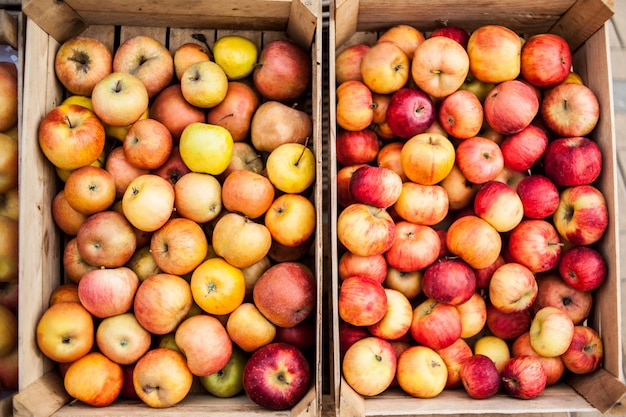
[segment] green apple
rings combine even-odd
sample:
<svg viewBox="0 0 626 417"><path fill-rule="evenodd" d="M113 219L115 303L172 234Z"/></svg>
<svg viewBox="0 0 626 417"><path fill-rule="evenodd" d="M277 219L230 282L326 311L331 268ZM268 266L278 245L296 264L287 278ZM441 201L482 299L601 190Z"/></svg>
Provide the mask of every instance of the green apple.
<svg viewBox="0 0 626 417"><path fill-rule="evenodd" d="M247 359L247 354L241 349L234 345L230 359L222 369L215 373L205 376L199 378L202 385L208 392L217 397L224 398L232 397L240 393L243 388L243 372Z"/></svg>
<svg viewBox="0 0 626 417"><path fill-rule="evenodd" d="M480 80L475 78L469 73L466 79L459 89L467 90L475 94L482 104L483 103L487 95L496 84L484 82Z"/></svg>
<svg viewBox="0 0 626 417"><path fill-rule="evenodd" d="M191 171L215 175L219 175L229 166L233 153L234 142L232 136L228 130L220 126L206 123L197 122L193 122L186 127L181 134L179 145L179 151L182 159L185 164Z"/></svg>

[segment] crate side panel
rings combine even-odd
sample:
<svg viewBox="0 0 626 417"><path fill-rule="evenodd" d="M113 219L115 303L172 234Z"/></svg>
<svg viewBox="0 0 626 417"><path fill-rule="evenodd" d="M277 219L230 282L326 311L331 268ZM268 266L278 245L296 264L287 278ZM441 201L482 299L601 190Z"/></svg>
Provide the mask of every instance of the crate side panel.
<svg viewBox="0 0 626 417"><path fill-rule="evenodd" d="M56 174L39 148L37 128L42 117L55 105L61 101L62 93L54 79L53 62L57 43L31 21L27 20L27 27L24 66L23 116L22 121L19 169L20 181L20 234L19 245L20 251L19 335L20 351L19 363L20 369L20 388L27 386L46 372L50 365L36 346L36 325L43 311L47 307L49 296L53 288L61 282L60 256L61 258L60 241L51 213L52 200L56 192ZM27 81L36 79L36 83Z"/></svg>

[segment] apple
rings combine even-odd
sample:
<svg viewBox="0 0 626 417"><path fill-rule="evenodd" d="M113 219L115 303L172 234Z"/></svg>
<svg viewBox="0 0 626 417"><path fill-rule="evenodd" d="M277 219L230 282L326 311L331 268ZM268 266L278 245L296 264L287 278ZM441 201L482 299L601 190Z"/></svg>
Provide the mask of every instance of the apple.
<svg viewBox="0 0 626 417"><path fill-rule="evenodd" d="M7 356L17 345L18 339L18 323L16 314L8 308L0 304L0 334L2 338L0 342L0 357Z"/></svg>
<svg viewBox="0 0 626 417"><path fill-rule="evenodd" d="M422 290L425 296L438 302L456 306L469 300L475 292L476 288L476 280L474 272L468 264L459 259L442 258L436 261L425 268L422 280Z"/></svg>
<svg viewBox="0 0 626 417"><path fill-rule="evenodd" d="M459 43L452 39L442 36L436 36L424 40L415 50L411 64L411 73L412 79L418 87L428 95L438 98L446 97L459 89L465 80L470 70L470 60L466 51Z"/></svg>
<svg viewBox="0 0 626 417"><path fill-rule="evenodd" d="M410 301L402 292L392 289L386 288L384 289L387 299L387 309L382 319L373 325L368 326L368 329L372 335L379 337L386 340L396 340L406 335L410 328L413 314L412 307Z"/></svg>
<svg viewBox="0 0 626 417"><path fill-rule="evenodd" d="M357 255L364 256L377 255L385 253L393 244L396 234L396 225L390 214L384 209L361 203L353 203L346 207L339 215L337 222L337 235L340 242L351 252Z"/></svg>
<svg viewBox="0 0 626 417"><path fill-rule="evenodd" d="M461 319L462 329L461 338L467 339L477 335L484 329L487 318L487 306L485 300L479 291L475 291L466 301L456 305L456 307Z"/></svg>
<svg viewBox="0 0 626 417"><path fill-rule="evenodd" d="M63 250L62 260L63 264L63 269L68 280L74 283L78 283L84 274L92 270L100 268L98 267L87 263L81 255L78 246L76 236L68 240Z"/></svg>
<svg viewBox="0 0 626 417"><path fill-rule="evenodd" d="M231 212L238 212L252 219L256 219L265 214L272 204L275 196L275 191L273 185L267 177L249 170L239 170L233 172L227 176L222 185L221 191L222 201L224 208ZM194 204L190 201L190 206Z"/></svg>
<svg viewBox="0 0 626 417"><path fill-rule="evenodd" d="M257 61L258 51L257 45L250 39L241 35L232 34L220 36L213 45L212 52L214 61L223 68L229 80L236 80L245 78L253 72Z"/></svg>
<svg viewBox="0 0 626 417"><path fill-rule="evenodd" d="M300 46L290 40L278 39L265 44L260 52L257 64L252 75L253 84L265 99L286 102L291 102L301 97L310 85L312 74L312 59Z"/></svg>
<svg viewBox="0 0 626 417"><path fill-rule="evenodd" d="M271 152L267 158L265 168L266 174L271 183L279 190L285 193L301 193L305 191L314 183L316 176L316 160L314 152L306 145L295 143L286 143L279 146Z"/></svg>
<svg viewBox="0 0 626 417"><path fill-rule="evenodd" d="M215 62L208 60L203 60L191 64L183 73L180 80L181 92L185 100L193 106L202 109L209 109L216 106L222 102L227 95L228 85L228 79L223 69Z"/></svg>
<svg viewBox="0 0 626 417"><path fill-rule="evenodd" d="M130 163L125 154L123 146L116 146L108 152L104 167L113 177L116 191L116 201L122 198L129 184L138 176L150 173L150 170L138 168Z"/></svg>
<svg viewBox="0 0 626 417"><path fill-rule="evenodd" d="M507 135L512 135L520 132L532 122L539 110L539 101L533 89L524 82L517 80L509 80L496 85L488 94L484 102L484 113L486 121L493 129L502 134Z"/></svg>
<svg viewBox="0 0 626 417"><path fill-rule="evenodd" d="M378 136L372 129L366 128L361 130L353 131L341 129L337 132L336 139L336 156L337 162L345 167L356 165L365 164L372 162L377 158L380 148Z"/></svg>
<svg viewBox="0 0 626 417"><path fill-rule="evenodd" d="M423 185L409 181L405 181L402 185L400 194L397 200L392 207L395 213L404 220L421 225L433 226L439 223L445 219L449 212L449 201L447 189L440 185L436 184L432 185Z"/></svg>
<svg viewBox="0 0 626 417"><path fill-rule="evenodd" d="M152 339L150 333L140 325L132 312L128 312L117 315L110 316L102 320L98 325L96 331L96 341L99 351L114 362L123 365L133 364L150 349Z"/></svg>
<svg viewBox="0 0 626 417"><path fill-rule="evenodd" d="M516 190L522 202L524 214L527 219L543 219L550 218L554 213L558 207L560 194L556 186L547 176L540 174L531 174L520 181L517 186Z"/></svg>
<svg viewBox="0 0 626 417"><path fill-rule="evenodd" d="M525 310L531 307L537 297L538 291L538 285L532 271L524 265L513 262L508 262L496 269L493 274L489 284L489 299L494 307L504 313L510 313Z"/></svg>
<svg viewBox="0 0 626 417"><path fill-rule="evenodd" d="M0 193L0 215L8 217L17 220L19 219L19 191L17 187L11 189L4 193Z"/></svg>
<svg viewBox="0 0 626 417"><path fill-rule="evenodd" d="M37 322L36 333L37 346L46 357L56 362L73 362L88 353L92 348L94 341L94 320L91 314L79 303L57 303L45 309Z"/></svg>
<svg viewBox="0 0 626 417"><path fill-rule="evenodd" d="M4 393L18 390L19 380L19 364L18 360L19 348L15 347L10 354L0 357L0 385L4 396Z"/></svg>
<svg viewBox="0 0 626 417"><path fill-rule="evenodd" d="M350 192L350 185L351 177L356 170L361 167L368 164L362 163L364 164L357 164L345 166L339 168L336 175L337 203L339 207L344 208L351 204L356 202Z"/></svg>
<svg viewBox="0 0 626 417"><path fill-rule="evenodd" d="M343 359L344 356L349 347L357 341L366 337L372 336L367 327L361 326L356 326L346 322L340 319L339 326L339 341L341 358Z"/></svg>
<svg viewBox="0 0 626 417"><path fill-rule="evenodd" d="M185 164L180 155L179 146L174 146L170 155L167 161L160 167L152 171L152 173L161 177L169 181L173 185L184 175L192 171L185 165Z"/></svg>
<svg viewBox="0 0 626 417"><path fill-rule="evenodd" d="M496 269L505 262L504 257L500 254L493 263L483 268L473 268L476 276L476 286L478 290L486 289L487 288L492 275L495 270Z"/></svg>
<svg viewBox="0 0 626 417"><path fill-rule="evenodd" d="M459 372L462 383L465 390L470 397L476 399L484 399L492 397L500 390L501 382L500 373L496 367L494 362L487 356L480 354L475 354L463 361Z"/></svg>
<svg viewBox="0 0 626 417"><path fill-rule="evenodd" d="M536 311L531 323L529 331L530 335L530 343L533 348L539 355L549 357L561 356L568 348L573 338L575 325L570 317L565 311L553 306L547 306Z"/></svg>
<svg viewBox="0 0 626 417"><path fill-rule="evenodd" d="M564 81L570 72L572 64L572 57L569 45L565 39L559 35L548 33L541 33L530 37L523 44L520 57L521 63L520 71L523 78L535 86L542 88L554 86Z"/></svg>
<svg viewBox="0 0 626 417"><path fill-rule="evenodd" d="M447 176L437 184L446 190L448 198L448 211L454 211L464 209L468 207L473 203L475 195L480 187L480 184L475 184L467 180L467 179L456 163L454 163L452 168Z"/></svg>
<svg viewBox="0 0 626 417"><path fill-rule="evenodd" d="M424 132L429 128L438 115L433 102L429 96L423 91L417 88L409 87L404 87L392 92L385 116L385 120L394 135L403 139L407 139Z"/></svg>
<svg viewBox="0 0 626 417"><path fill-rule="evenodd" d="M416 270L423 270L435 262L439 256L441 245L441 240L438 234L432 227L413 223L406 221L397 221L395 225L395 237L389 249L385 252L385 256L389 265L390 266L404 272Z"/></svg>
<svg viewBox="0 0 626 417"><path fill-rule="evenodd" d="M80 280L78 284L78 294L81 304L94 316L100 318L104 318L128 312L132 308L134 297L140 282L137 276L130 268L122 266L117 268L103 268L95 269L86 273Z"/></svg>
<svg viewBox="0 0 626 417"><path fill-rule="evenodd" d="M538 286L538 295L532 307L533 311L535 312L546 306L554 306L566 312L574 324L582 324L589 316L593 303L593 298L590 291L576 289L570 286L556 273L542 274L537 280Z"/></svg>
<svg viewBox="0 0 626 417"><path fill-rule="evenodd" d="M133 165L139 168L148 170L157 169L166 162L170 155L173 145L172 135L167 127L156 119L149 118L145 119L141 119L131 125L123 141L123 147L127 160Z"/></svg>
<svg viewBox="0 0 626 417"><path fill-rule="evenodd" d="M226 325L226 329L231 340L245 352L252 352L274 341L277 333L277 327L264 316L253 303L245 302L238 306L229 314Z"/></svg>
<svg viewBox="0 0 626 417"><path fill-rule="evenodd" d="M19 283L17 278L13 280L0 282L0 304L15 313L17 310L19 294Z"/></svg>
<svg viewBox="0 0 626 417"><path fill-rule="evenodd" d="M264 218L264 223L271 235L273 240L282 245L289 247L295 247L304 244L312 238L315 232L316 220L315 216L316 210L314 204L307 198L300 194L287 193L281 195L274 200L266 212Z"/></svg>
<svg viewBox="0 0 626 417"><path fill-rule="evenodd" d="M300 262L283 262L275 264L265 271L257 281L253 290L253 301L261 313L277 326L286 327L292 327L307 318L316 306L317 296L315 277L309 268Z"/></svg>
<svg viewBox="0 0 626 417"><path fill-rule="evenodd" d="M543 156L543 163L546 176L558 186L572 186L590 184L594 182L599 176L603 166L602 157L602 153L597 143L586 137L568 137L554 139L549 144Z"/></svg>
<svg viewBox="0 0 626 417"><path fill-rule="evenodd" d="M525 266L534 273L544 272L556 267L560 259L563 245L555 227L549 221L541 219L527 219L519 223L510 233L508 243L508 252L512 260Z"/></svg>
<svg viewBox="0 0 626 417"><path fill-rule="evenodd" d="M489 357L495 365L496 369L501 373L504 367L510 359L510 350L506 340L496 336L487 334L478 338L474 342L474 355L483 355Z"/></svg>
<svg viewBox="0 0 626 417"><path fill-rule="evenodd" d="M608 211L606 201L601 191L592 185L581 185L566 188L561 192L559 204L553 216L554 225L560 236L572 243L578 245L590 245L600 240L608 226Z"/></svg>
<svg viewBox="0 0 626 417"><path fill-rule="evenodd" d="M99 40L89 36L74 36L61 44L55 55L54 64L55 75L61 84L70 92L75 95L90 96L95 85L99 81L105 76L112 72L113 55L109 47Z"/></svg>
<svg viewBox="0 0 626 417"><path fill-rule="evenodd" d="M526 355L535 356L539 359L546 374L547 379L546 382L546 386L551 386L558 382L559 382L565 371L565 366L561 357L562 356L550 357L544 357L537 354L530 344L529 332L525 332L515 339L511 345L511 354L513 357Z"/></svg>
<svg viewBox="0 0 626 417"><path fill-rule="evenodd" d="M548 137L545 131L534 124L530 124L517 133L506 136L500 145L504 160L505 165L517 171L523 171L531 169L543 156L548 146Z"/></svg>
<svg viewBox="0 0 626 417"><path fill-rule="evenodd" d="M0 158L0 193L6 193L13 189L16 189L18 184L18 141L6 134L0 132L0 150L2 150Z"/></svg>
<svg viewBox="0 0 626 417"><path fill-rule="evenodd" d="M116 196L116 186L114 176L104 168L88 165L71 172L66 181L64 187L64 196L68 205L75 210L83 214L88 215L106 210L114 203Z"/></svg>
<svg viewBox="0 0 626 417"><path fill-rule="evenodd" d="M386 42L390 42L394 43L402 49L410 60L412 60L415 49L425 40L424 34L418 29L410 25L404 24L395 24L381 33L376 42L379 43Z"/></svg>
<svg viewBox="0 0 626 417"><path fill-rule="evenodd" d="M350 80L363 81L360 69L360 66L363 55L370 47L370 45L365 43L356 43L337 51L335 58L335 79L337 85Z"/></svg>
<svg viewBox="0 0 626 417"><path fill-rule="evenodd" d="M232 353L227 363L223 368L216 372L207 376L199 377L200 382L205 389L211 394L219 398L230 398L235 396L243 391L243 372L248 356L240 349L233 347Z"/></svg>
<svg viewBox="0 0 626 417"><path fill-rule="evenodd" d="M296 105L290 106L282 102L269 100L260 104L252 116L250 123L250 141L252 145L257 151L266 152L271 152L281 145L287 143L307 144L313 133L313 123L310 114L303 110L300 110Z"/></svg>
<svg viewBox="0 0 626 417"><path fill-rule="evenodd" d="M222 210L223 206L223 188L219 181L212 175L203 173L190 172L179 179L174 185L174 208L177 214L185 218L200 224L208 222L218 217Z"/></svg>
<svg viewBox="0 0 626 417"><path fill-rule="evenodd" d="M383 208L387 208L395 204L401 194L403 187L402 179L396 172L387 168L370 166L364 166L354 171L351 177L350 184L350 192L352 196L357 202Z"/></svg>
<svg viewBox="0 0 626 417"><path fill-rule="evenodd" d="M287 343L292 345L303 351L303 352L314 349L317 339L316 321L311 314L308 318L292 327L277 327L274 341Z"/></svg>
<svg viewBox="0 0 626 417"><path fill-rule="evenodd" d="M112 126L128 126L141 118L148 108L149 102L149 93L142 81L136 76L127 72L112 72L104 77L94 86L91 97L94 112L104 124Z"/></svg>
<svg viewBox="0 0 626 417"><path fill-rule="evenodd" d="M409 347L401 353L397 360L397 367L396 376L399 387L410 396L420 398L432 398L441 394L445 387L447 380L448 372L447 367L441 356L432 348L425 346L418 345Z"/></svg>
<svg viewBox="0 0 626 417"><path fill-rule="evenodd" d="M222 216L217 218L211 237L211 241L213 249L217 255L223 258L232 265L238 268L246 268L256 263L265 257L269 252L272 242L272 237L270 231L264 224L258 223L238 213L226 213Z"/></svg>
<svg viewBox="0 0 626 417"><path fill-rule="evenodd" d="M245 294L245 278L242 271L238 268L233 266L220 257L212 257L204 261L193 270L190 281L190 286L194 302L203 310L212 315L225 315L229 314L233 311L243 302Z"/></svg>
<svg viewBox="0 0 626 417"><path fill-rule="evenodd" d="M0 216L0 282L8 282L18 278L20 257L18 249L19 231L19 225L17 220L4 216Z"/></svg>
<svg viewBox="0 0 626 417"><path fill-rule="evenodd" d="M460 376L460 369L464 360L474 355L473 354L472 349L465 339L459 338L448 347L442 349L436 350L436 353L440 355L446 366L448 374L445 387L447 389L455 389L462 386L462 382Z"/></svg>
<svg viewBox="0 0 626 417"><path fill-rule="evenodd" d="M368 397L376 396L386 390L390 385L395 375L397 362L395 350L389 341L378 337L370 336L359 340L352 344L347 350L342 360L342 365L343 376L348 384L354 391L363 396Z"/></svg>
<svg viewBox="0 0 626 417"><path fill-rule="evenodd" d="M81 224L76 235L78 250L83 260L89 264L97 267L112 268L121 267L128 261L135 251L137 243L135 233L132 226L123 215L116 211L106 210L91 215Z"/></svg>
<svg viewBox="0 0 626 417"><path fill-rule="evenodd" d="M455 162L467 180L472 183L477 184L482 184L495 179L497 175L501 172L504 166L504 160L501 148L498 144L489 139L479 136L475 136L464 140L456 147L455 158Z"/></svg>
<svg viewBox="0 0 626 417"><path fill-rule="evenodd" d="M455 340L459 338L462 332L462 326L459 311L452 305L438 302L433 299L426 299L417 305L413 311L413 317L410 329L411 337L420 344L436 350L444 348L452 344Z"/></svg>
<svg viewBox="0 0 626 417"><path fill-rule="evenodd" d="M127 72L132 74L139 78L145 86L150 98L155 96L172 82L174 75L174 64L173 57L169 50L158 40L148 35L138 35L127 39L118 46L114 54L113 61L113 71L118 72Z"/></svg>
<svg viewBox="0 0 626 417"><path fill-rule="evenodd" d="M229 81L225 98L219 104L207 110L206 119L207 123L219 125L230 131L235 142L243 141L249 137L253 117L260 104L258 95L252 87L241 81Z"/></svg>
<svg viewBox="0 0 626 417"><path fill-rule="evenodd" d="M437 36L443 36L448 37L458 42L462 46L466 49L470 34L467 29L459 26L451 26L445 25L436 28L431 32L430 37Z"/></svg>
<svg viewBox="0 0 626 417"><path fill-rule="evenodd" d="M137 289L133 303L133 311L139 323L152 334L163 335L174 331L189 312L193 303L193 299L189 283L179 276L163 273L159 273L142 281Z"/></svg>
<svg viewBox="0 0 626 417"><path fill-rule="evenodd" d="M180 352L167 348L153 348L138 360L133 371L133 386L139 398L147 405L152 408L166 408L174 406L184 399L190 391L193 380L193 375L187 366L185 358Z"/></svg>
<svg viewBox="0 0 626 417"><path fill-rule="evenodd" d="M187 101L183 96L180 82L166 87L154 97L150 106L149 113L150 118L159 122L169 130L174 146L178 143L181 133L188 124L195 122L206 122L206 117L205 110L194 106Z"/></svg>
<svg viewBox="0 0 626 417"><path fill-rule="evenodd" d="M468 90L458 89L444 98L439 105L437 114L439 122L444 130L450 135L459 139L466 139L478 135L483 125L483 121L484 115L482 103L476 95Z"/></svg>
<svg viewBox="0 0 626 417"><path fill-rule="evenodd" d="M289 262L302 261L307 256L311 254L312 247L315 240L315 236L313 233L309 238L304 241L293 246L289 246L279 242L275 239L273 239L269 250L266 256L276 263L283 262Z"/></svg>
<svg viewBox="0 0 626 417"><path fill-rule="evenodd" d="M384 288L381 283L365 276L357 275L353 275L343 280L339 291L338 306L339 317L344 321L355 326L369 326L374 325L383 319L388 309L388 302L387 295Z"/></svg>
<svg viewBox="0 0 626 417"><path fill-rule="evenodd" d="M3 114L0 118L0 131L7 133L12 129L16 129L18 120L18 103L19 99L18 94L18 79L17 66L12 62L3 62L0 66L0 95L2 98L2 103L0 106L0 114Z"/></svg>
<svg viewBox="0 0 626 417"><path fill-rule="evenodd" d="M189 370L196 376L206 376L219 371L227 364L232 352L232 342L224 326L216 317L208 315L201 314L187 318L180 323L175 332L175 341L186 359Z"/></svg>
<svg viewBox="0 0 626 417"><path fill-rule="evenodd" d="M583 325L576 325L574 328L574 334L571 342L567 350L560 356L567 370L576 374L588 374L598 369L602 365L602 361L604 357L604 351L602 339L596 330L590 327Z"/></svg>
<svg viewBox="0 0 626 417"><path fill-rule="evenodd" d="M547 382L547 377L539 359L537 357L529 355L524 355L513 357L506 365L502 371L502 386L507 393L514 398L523 399L529 399L536 398L544 392Z"/></svg>
<svg viewBox="0 0 626 417"><path fill-rule="evenodd" d="M105 143L105 132L102 123L94 113L85 107L74 104L66 104L54 107L45 115L39 124L38 133L38 142L42 151L48 160L56 167L61 169L72 170L92 163L98 159L104 149Z"/></svg>
<svg viewBox="0 0 626 417"><path fill-rule="evenodd" d="M122 389L119 395L119 398L123 398L131 400L140 400L135 390L133 383L133 375L135 363L127 365L122 365L123 377L123 384Z"/></svg>
<svg viewBox="0 0 626 417"><path fill-rule="evenodd" d="M396 138L395 134L391 129L388 124L386 116L390 101L393 94L384 94L372 93L374 116L369 129L373 130L380 139L387 140L391 140Z"/></svg>
<svg viewBox="0 0 626 417"><path fill-rule="evenodd" d="M446 245L449 251L458 256L475 269L485 268L495 262L500 254L502 247L502 239L499 233L487 222L474 214L460 217L452 222L448 228L446 235Z"/></svg>
<svg viewBox="0 0 626 417"><path fill-rule="evenodd" d="M522 221L524 214L524 210L522 200L515 190L503 182L491 180L483 184L475 196L474 203L474 212L480 217L487 221L499 232L506 232L510 231L514 228Z"/></svg>
<svg viewBox="0 0 626 417"><path fill-rule="evenodd" d="M372 91L362 81L354 80L349 80L340 84L336 89L336 119L338 126L345 130L352 131L360 131L369 127L373 121L374 115Z"/></svg>
<svg viewBox="0 0 626 417"><path fill-rule="evenodd" d="M422 287L423 270L418 270L406 272L399 271L398 269L389 266L388 271L383 284L386 288L395 289L403 293L408 299L412 301L421 293Z"/></svg>
<svg viewBox="0 0 626 417"><path fill-rule="evenodd" d="M373 93L384 94L390 94L405 86L410 76L410 68L411 62L407 54L399 45L393 42L377 42L368 49L362 56L360 66L360 70L363 82Z"/></svg>
<svg viewBox="0 0 626 417"><path fill-rule="evenodd" d="M173 55L174 71L177 80L180 81L185 70L192 64L199 61L210 60L210 51L207 51L206 46L193 42L185 42L177 47L174 51Z"/></svg>
<svg viewBox="0 0 626 417"><path fill-rule="evenodd" d="M230 162L227 168L222 173L218 175L218 178L223 181L231 172L238 170L248 170L258 174L262 173L265 167L265 162L258 151L248 142L233 142L233 154Z"/></svg>
<svg viewBox="0 0 626 417"><path fill-rule="evenodd" d="M402 168L408 178L414 182L425 185L429 185L436 184L445 178L450 172L455 162L455 148L451 141L446 137L441 134L433 133L421 133L407 140L401 151L401 160Z"/></svg>
<svg viewBox="0 0 626 417"><path fill-rule="evenodd" d="M401 151L405 141L393 141L384 144L377 153L375 161L374 161L378 166L390 169L396 172L401 178L404 183L409 180L402 169L401 160Z"/></svg>
<svg viewBox="0 0 626 417"><path fill-rule="evenodd" d="M591 246L578 245L570 248L563 252L558 267L558 272L563 281L573 288L579 291L591 291L599 287L605 280L607 276L607 262L603 255Z"/></svg>
<svg viewBox="0 0 626 417"><path fill-rule="evenodd" d="M163 226L171 217L174 206L175 194L173 185L167 180L155 174L145 174L137 177L130 182L122 198L122 206L123 214L134 227L145 232L154 232Z"/></svg>
<svg viewBox="0 0 626 417"><path fill-rule="evenodd" d="M354 275L359 275L366 276L382 283L387 276L388 269L388 265L384 255L381 254L368 256L362 256L356 255L346 250L340 257L337 265L339 278L342 280Z"/></svg>
<svg viewBox="0 0 626 417"><path fill-rule="evenodd" d="M467 46L467 53L469 57L470 65L470 72L473 77L484 82L496 84L517 78L520 73L521 67L520 55L523 42L519 35L506 26L492 24L480 26L471 33Z"/></svg>
<svg viewBox="0 0 626 417"><path fill-rule="evenodd" d="M504 340L512 340L520 336L522 333L527 332L530 326L532 317L532 308L528 308L523 310L517 310L509 312L504 312L497 308L490 302L487 305L487 312L486 325L491 334Z"/></svg>
<svg viewBox="0 0 626 417"><path fill-rule="evenodd" d="M108 358L100 352L91 352L78 359L69 366L66 372L63 380L64 388L70 396L78 400L95 407L102 407L110 405L118 397L121 392L124 380L122 367Z"/></svg>
<svg viewBox="0 0 626 417"><path fill-rule="evenodd" d="M185 218L171 218L162 227L158 229L152 234L150 244L150 251L158 268L163 272L176 275L184 275L193 271L205 258L208 252L208 242L203 229L199 224L192 220Z"/></svg>
<svg viewBox="0 0 626 417"><path fill-rule="evenodd" d="M595 127L599 119L599 104L596 94L588 87L583 84L573 83L566 83L555 86L543 99L541 104L540 113L545 124L554 134L560 137L576 137L580 136L584 137L590 133Z"/></svg>
<svg viewBox="0 0 626 417"><path fill-rule="evenodd" d="M181 134L179 145L179 151L183 162L192 172L201 172L219 176L229 165L233 152L233 140L229 131L221 126L204 123L195 122L187 125Z"/></svg>
<svg viewBox="0 0 626 417"><path fill-rule="evenodd" d="M264 346L253 353L246 363L243 373L243 387L245 392L253 402L269 410L283 410L291 408L303 398L309 388L310 380L310 368L306 358L299 349L289 344L277 342Z"/></svg>
<svg viewBox="0 0 626 417"><path fill-rule="evenodd" d="M158 267L150 250L150 244L145 245L137 248L135 252L129 261L125 265L133 271L138 277L141 282L150 276L156 274L163 272Z"/></svg>
<svg viewBox="0 0 626 417"><path fill-rule="evenodd" d="M469 91L475 94L479 100L482 105L487 95L495 85L494 83L487 83L477 79L470 73L464 82L459 89Z"/></svg>

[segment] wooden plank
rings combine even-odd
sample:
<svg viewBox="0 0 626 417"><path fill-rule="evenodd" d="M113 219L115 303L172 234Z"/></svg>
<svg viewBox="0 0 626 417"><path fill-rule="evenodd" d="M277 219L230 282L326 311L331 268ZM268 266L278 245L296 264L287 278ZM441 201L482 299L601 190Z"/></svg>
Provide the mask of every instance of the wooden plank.
<svg viewBox="0 0 626 417"><path fill-rule="evenodd" d="M592 374L584 375L572 375L568 377L567 382L572 387L592 404L596 408L602 413L617 414L626 414L626 386L619 380L604 369L602 368Z"/></svg>
<svg viewBox="0 0 626 417"><path fill-rule="evenodd" d="M312 43L317 27L321 27L321 16L318 15L318 10L321 10L320 3L321 0L313 0L309 1L299 0L293 0L291 5L288 24L286 30L294 42L303 48L308 49Z"/></svg>
<svg viewBox="0 0 626 417"><path fill-rule="evenodd" d="M0 10L0 44L9 45L17 50L18 46L18 27L17 16L9 11L4 9Z"/></svg>
<svg viewBox="0 0 626 417"><path fill-rule="evenodd" d="M613 8L613 0L598 0L594 1L584 0L578 0L562 17L551 30L552 33L556 33L567 39L571 49L575 50L579 48L581 44L604 25L611 17L614 13Z"/></svg>
<svg viewBox="0 0 626 417"><path fill-rule="evenodd" d="M22 12L34 20L42 30L59 41L64 41L80 33L87 27L87 23L84 22L79 15L64 2L58 2L54 0L23 0L22 5Z"/></svg>
<svg viewBox="0 0 626 417"><path fill-rule="evenodd" d="M66 392L63 387L63 383L59 372L52 371L47 373L36 381L18 392L13 399L14 417L21 417L51 416L65 404L69 402L71 398Z"/></svg>

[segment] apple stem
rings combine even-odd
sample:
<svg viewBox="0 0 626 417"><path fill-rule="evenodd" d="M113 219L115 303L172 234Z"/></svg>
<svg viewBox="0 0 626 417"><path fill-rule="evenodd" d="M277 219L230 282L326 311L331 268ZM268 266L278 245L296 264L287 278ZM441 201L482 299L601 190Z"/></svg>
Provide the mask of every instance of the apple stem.
<svg viewBox="0 0 626 417"><path fill-rule="evenodd" d="M304 154L305 151L308 145L308 143L309 137L306 137L305 142L303 145L303 147L302 151L297 160L295 164L295 166L298 166L299 163Z"/></svg>
<svg viewBox="0 0 626 417"><path fill-rule="evenodd" d="M228 113L218 120L218 122L220 122L229 117L233 117L234 115L234 113Z"/></svg>
<svg viewBox="0 0 626 417"><path fill-rule="evenodd" d="M248 164L262 157L261 156L260 154L257 154L255 157L249 160L245 160L246 164Z"/></svg>
<svg viewBox="0 0 626 417"><path fill-rule="evenodd" d="M214 60L212 49L208 43L205 35L201 33L195 33L191 35L193 39L197 40L203 43L206 47L208 51L207 51L211 60Z"/></svg>

